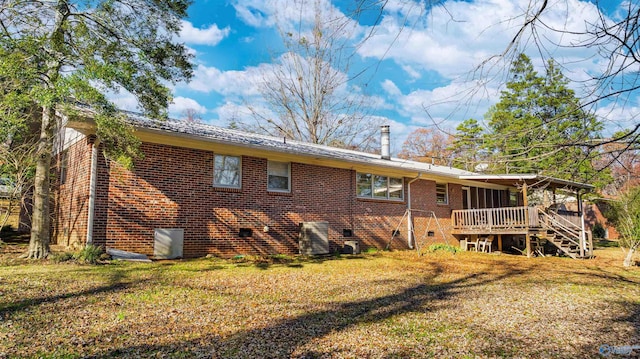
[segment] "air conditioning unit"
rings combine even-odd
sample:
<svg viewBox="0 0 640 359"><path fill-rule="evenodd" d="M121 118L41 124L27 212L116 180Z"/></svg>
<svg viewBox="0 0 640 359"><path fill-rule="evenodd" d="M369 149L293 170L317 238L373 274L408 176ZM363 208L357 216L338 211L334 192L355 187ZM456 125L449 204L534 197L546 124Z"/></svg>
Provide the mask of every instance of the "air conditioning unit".
<svg viewBox="0 0 640 359"><path fill-rule="evenodd" d="M305 255L321 255L330 253L328 234L329 223L325 221L318 221L316 222L306 222L300 223L299 242L299 253Z"/></svg>

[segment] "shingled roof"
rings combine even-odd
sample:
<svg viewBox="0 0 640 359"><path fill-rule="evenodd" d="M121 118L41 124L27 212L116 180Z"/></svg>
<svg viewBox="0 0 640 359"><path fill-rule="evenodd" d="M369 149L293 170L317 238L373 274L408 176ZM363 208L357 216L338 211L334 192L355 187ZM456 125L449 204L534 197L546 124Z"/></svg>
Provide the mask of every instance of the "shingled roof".
<svg viewBox="0 0 640 359"><path fill-rule="evenodd" d="M475 173L450 167L431 164L396 158L392 158L388 160L382 159L380 155L297 141L289 139L244 132L236 130L214 126L202 123L170 119L164 120L154 120L136 113L126 112L129 122L137 129L191 137L196 139L260 150L265 150L314 158L323 158L337 160L355 164L359 164L435 175L439 176L457 178L462 175L472 175Z"/></svg>

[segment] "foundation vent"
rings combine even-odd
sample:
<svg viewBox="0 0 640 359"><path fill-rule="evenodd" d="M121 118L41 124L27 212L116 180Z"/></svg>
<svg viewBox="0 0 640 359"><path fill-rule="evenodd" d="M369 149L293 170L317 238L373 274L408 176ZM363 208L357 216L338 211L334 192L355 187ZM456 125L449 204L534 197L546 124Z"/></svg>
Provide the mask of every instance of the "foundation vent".
<svg viewBox="0 0 640 359"><path fill-rule="evenodd" d="M154 230L154 257L157 259L168 259L183 258L183 249L184 229L158 228Z"/></svg>

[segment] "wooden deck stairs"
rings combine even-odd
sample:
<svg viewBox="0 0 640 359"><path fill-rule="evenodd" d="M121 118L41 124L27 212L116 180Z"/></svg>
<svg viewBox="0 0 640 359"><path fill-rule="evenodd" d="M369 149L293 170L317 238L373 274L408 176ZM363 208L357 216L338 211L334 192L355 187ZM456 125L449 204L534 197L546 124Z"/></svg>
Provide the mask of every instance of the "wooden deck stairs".
<svg viewBox="0 0 640 359"><path fill-rule="evenodd" d="M564 254L574 259L591 258L593 246L590 236L585 240L585 248L581 248L581 228L561 217L555 216L539 210L540 220L540 230L536 236L541 239L545 239L556 247Z"/></svg>
<svg viewBox="0 0 640 359"><path fill-rule="evenodd" d="M484 209L473 209L453 210L451 219L452 227L452 234L462 238L474 236L485 236L498 235L498 245L500 249L500 235L507 235L528 236L530 243L530 253L544 253L542 242L547 241L557 248L559 252L575 259L582 258L591 258L593 254L593 245L591 236L589 231L583 232L582 218L578 212L558 211L548 211L535 207L527 207L521 206Z"/></svg>

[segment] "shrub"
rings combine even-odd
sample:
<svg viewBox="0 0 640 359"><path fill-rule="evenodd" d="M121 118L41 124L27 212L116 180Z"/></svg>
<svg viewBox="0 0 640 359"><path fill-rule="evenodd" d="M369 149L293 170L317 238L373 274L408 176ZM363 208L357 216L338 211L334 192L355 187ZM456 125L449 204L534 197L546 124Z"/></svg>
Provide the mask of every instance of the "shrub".
<svg viewBox="0 0 640 359"><path fill-rule="evenodd" d="M235 263L245 263L249 261L249 257L248 259L246 255L244 255L238 254L240 255L236 255L231 258L231 261Z"/></svg>
<svg viewBox="0 0 640 359"><path fill-rule="evenodd" d="M74 259L74 253L70 252L64 252L60 253L56 253L51 255L51 260L56 263L60 263L70 261Z"/></svg>
<svg viewBox="0 0 640 359"><path fill-rule="evenodd" d="M104 251L102 247L93 245L88 245L76 253L72 256L79 262L90 264L97 264L102 258Z"/></svg>
<svg viewBox="0 0 640 359"><path fill-rule="evenodd" d="M291 256L284 254L274 254L269 256L271 262L276 263L284 263L284 264L293 262L295 259Z"/></svg>
<svg viewBox="0 0 640 359"><path fill-rule="evenodd" d="M431 252L444 251L452 253L456 253L460 251L460 247L442 243L436 243L438 244L433 244L428 247L428 252Z"/></svg>
<svg viewBox="0 0 640 359"><path fill-rule="evenodd" d="M606 232L605 228L603 227L601 223L597 222L596 222L593 227L592 230L592 234L594 238L605 238Z"/></svg>

